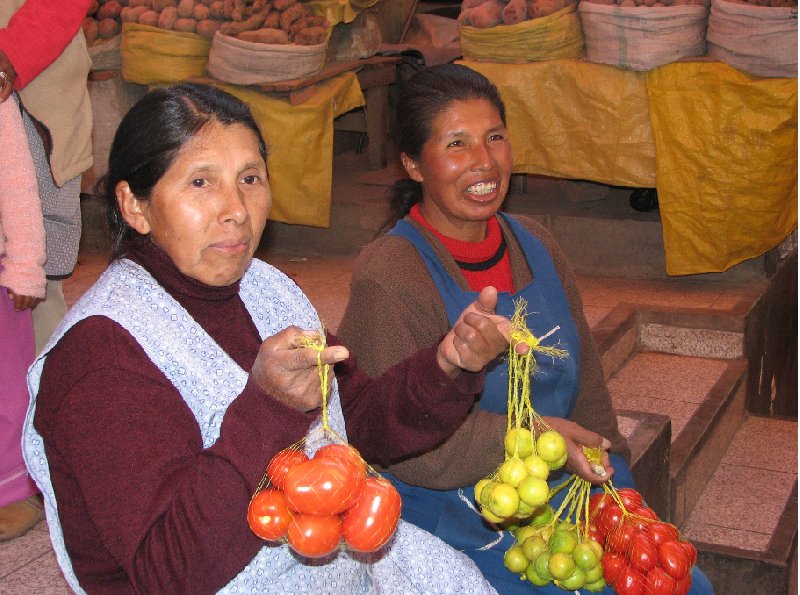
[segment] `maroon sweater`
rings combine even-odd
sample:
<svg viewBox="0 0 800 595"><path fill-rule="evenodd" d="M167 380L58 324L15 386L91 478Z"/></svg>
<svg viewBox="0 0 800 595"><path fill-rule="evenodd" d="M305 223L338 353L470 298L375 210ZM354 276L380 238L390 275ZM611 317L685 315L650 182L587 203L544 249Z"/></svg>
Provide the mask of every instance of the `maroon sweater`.
<svg viewBox="0 0 800 595"><path fill-rule="evenodd" d="M70 329L46 359L38 397L34 425L44 439L64 537L76 575L84 589L91 593L169 592L212 593L225 585L250 561L263 543L249 531L244 514L269 459L279 450L302 438L319 412L306 413L292 409L260 390L251 380L226 411L217 442L206 450L193 414L175 389L126 330L106 317L87 318ZM368 460L384 462L427 450L443 440L461 424L483 383L483 374L462 373L454 382L440 370L433 348L415 354L374 381L358 371L352 358L335 367L349 439ZM145 267L243 369L250 371L261 343L257 330L238 295L238 286L211 288L182 275L162 252L148 242L132 250L128 257ZM338 343L334 336L328 336L329 345Z"/></svg>

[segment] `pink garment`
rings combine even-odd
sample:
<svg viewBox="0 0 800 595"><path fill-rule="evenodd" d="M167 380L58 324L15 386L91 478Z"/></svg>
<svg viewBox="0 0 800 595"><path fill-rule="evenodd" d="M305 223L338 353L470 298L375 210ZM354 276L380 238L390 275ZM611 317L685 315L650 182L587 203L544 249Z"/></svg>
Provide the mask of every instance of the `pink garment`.
<svg viewBox="0 0 800 595"><path fill-rule="evenodd" d="M21 454L21 432L29 401L26 376L27 370L35 356L35 344L31 310L15 311L7 287L21 295L45 297L45 276L43 266L45 258L44 228L35 172L18 106L13 97L0 104L0 189L0 507L34 495L38 490L28 474Z"/></svg>
<svg viewBox="0 0 800 595"><path fill-rule="evenodd" d="M23 499L39 492L34 483L30 478L23 460L21 450L21 432L29 401L26 378L27 370L35 357L35 345L31 310L15 311L5 287L0 287L0 507Z"/></svg>
<svg viewBox="0 0 800 595"><path fill-rule="evenodd" d="M12 98L0 104L0 144L3 148L0 152L0 258L3 268L0 272L0 286L8 288L20 295L44 298L46 282L44 269L45 255L45 240L43 218L35 171L18 105Z"/></svg>

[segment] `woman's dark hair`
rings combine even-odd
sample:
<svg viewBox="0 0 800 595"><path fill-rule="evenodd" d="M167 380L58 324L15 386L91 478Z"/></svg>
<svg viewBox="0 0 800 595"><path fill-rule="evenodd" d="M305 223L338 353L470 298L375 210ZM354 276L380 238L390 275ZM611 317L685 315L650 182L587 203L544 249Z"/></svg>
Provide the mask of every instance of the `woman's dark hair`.
<svg viewBox="0 0 800 595"><path fill-rule="evenodd" d="M481 99L488 100L497 109L502 121L506 124L505 106L495 85L483 75L467 67L456 64L441 64L425 69L412 76L404 85L397 98L396 111L395 138L399 149L413 159L418 159L425 144L430 138L434 119L454 102ZM422 199L421 184L409 179L401 179L390 188L388 193L392 215L388 225L408 214L412 206Z"/></svg>
<svg viewBox="0 0 800 595"><path fill-rule="evenodd" d="M107 173L97 183L97 192L106 203L107 217L111 239L112 259L122 256L126 241L140 235L122 218L115 194L115 188L120 181L126 181L134 195L141 200L148 200L154 187L172 165L182 147L193 138L208 122L215 121L224 125L241 124L251 129L258 139L261 156L266 160L267 155L266 144L248 106L237 98L212 86L188 83L180 84L151 91L135 104L123 118L116 132L110 151Z"/></svg>

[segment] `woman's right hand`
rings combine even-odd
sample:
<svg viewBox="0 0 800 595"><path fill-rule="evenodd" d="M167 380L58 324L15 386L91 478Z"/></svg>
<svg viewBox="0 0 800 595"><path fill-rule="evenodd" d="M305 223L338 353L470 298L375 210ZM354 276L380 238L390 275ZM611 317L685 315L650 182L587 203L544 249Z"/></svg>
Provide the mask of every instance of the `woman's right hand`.
<svg viewBox="0 0 800 595"><path fill-rule="evenodd" d="M343 346L326 347L321 353L311 348L301 346L307 338L319 337L317 331L305 331L293 325L268 338L262 343L252 369L251 376L256 383L263 391L287 405L302 411L310 411L321 406L322 402L321 387L318 368L318 355L324 364L334 364L349 358L349 351Z"/></svg>
<svg viewBox="0 0 800 595"><path fill-rule="evenodd" d="M595 432L589 430L570 420L557 417L545 416L544 420L549 426L561 434L567 443L568 459L565 466L571 471L594 485L599 485L608 481L612 477L614 470L610 463L607 451L611 445L610 441ZM583 451L584 446L599 448L604 451L602 461L605 471L605 475L598 474L592 467Z"/></svg>
<svg viewBox="0 0 800 595"><path fill-rule="evenodd" d="M8 58L4 52L0 49L0 72L4 72L6 75L6 81L0 80L0 103L4 102L11 94L13 90L13 85L16 79L16 71Z"/></svg>

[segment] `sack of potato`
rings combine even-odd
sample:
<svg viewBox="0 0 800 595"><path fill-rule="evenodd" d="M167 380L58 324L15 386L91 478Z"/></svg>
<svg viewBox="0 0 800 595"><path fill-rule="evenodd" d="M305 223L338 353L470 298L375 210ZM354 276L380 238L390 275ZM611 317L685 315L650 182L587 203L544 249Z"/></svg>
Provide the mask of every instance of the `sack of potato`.
<svg viewBox="0 0 800 595"><path fill-rule="evenodd" d="M580 58L583 54L584 40L574 0L463 0L460 14L458 19L463 57L470 60L509 63L520 63L565 58Z"/></svg>
<svg viewBox="0 0 800 595"><path fill-rule="evenodd" d="M797 77L798 38L797 23L797 0L712 0L707 32L708 54L742 71L761 77Z"/></svg>
<svg viewBox="0 0 800 595"><path fill-rule="evenodd" d="M586 44L586 61L612 65L636 71L646 71L685 58L706 55L705 35L708 17L707 0L581 0L578 7Z"/></svg>
<svg viewBox="0 0 800 595"><path fill-rule="evenodd" d="M214 35L209 56L208 71L211 76L223 81L236 84L251 84L268 83L299 78L318 72L324 66L326 45L329 35L329 23L324 16L312 14L307 5L297 0L234 0L245 18L225 22Z"/></svg>

